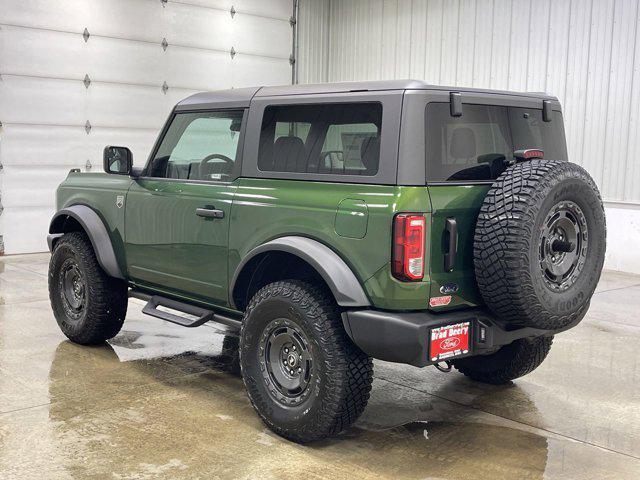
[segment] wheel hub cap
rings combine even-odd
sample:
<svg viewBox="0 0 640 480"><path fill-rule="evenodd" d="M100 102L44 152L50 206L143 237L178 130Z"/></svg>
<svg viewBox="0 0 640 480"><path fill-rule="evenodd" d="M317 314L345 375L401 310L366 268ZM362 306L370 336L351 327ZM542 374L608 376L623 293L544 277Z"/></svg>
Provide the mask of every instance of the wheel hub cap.
<svg viewBox="0 0 640 480"><path fill-rule="evenodd" d="M299 362L299 358L298 356L293 354L289 354L286 359L287 365L291 368L297 368Z"/></svg>

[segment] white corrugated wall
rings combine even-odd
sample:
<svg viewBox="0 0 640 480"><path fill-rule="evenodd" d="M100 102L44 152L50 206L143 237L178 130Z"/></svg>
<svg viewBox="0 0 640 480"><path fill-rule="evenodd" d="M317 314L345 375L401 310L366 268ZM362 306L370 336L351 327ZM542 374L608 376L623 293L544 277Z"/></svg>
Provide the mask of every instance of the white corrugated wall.
<svg viewBox="0 0 640 480"><path fill-rule="evenodd" d="M640 157L640 79L640 37L636 34L640 16L637 0L301 0L301 30L310 22L314 33L300 38L300 80L308 82L399 78L417 78L436 84L528 91L545 91L557 95L563 103L571 159L587 168L601 187L605 198L612 201L640 202L640 163L632 160ZM315 59L323 50L329 52L326 59ZM320 28L318 18L328 20Z"/></svg>
<svg viewBox="0 0 640 480"><path fill-rule="evenodd" d="M1 195L0 234L4 240L6 253L45 251L48 222L54 210L54 190L71 168L102 171L102 148L108 144L124 145L132 148L136 165L144 163L161 125L176 102L196 91L258 85L291 83L292 29L290 23L293 0L0 0L0 191Z"/></svg>
<svg viewBox="0 0 640 480"><path fill-rule="evenodd" d="M299 49L299 79L303 82L414 78L437 84L528 91L546 91L558 96L563 105L570 159L588 169L598 184L607 203L609 226L607 267L640 273L640 252L634 254L640 241L640 0L300 0L300 28L313 29L314 35L301 35Z"/></svg>

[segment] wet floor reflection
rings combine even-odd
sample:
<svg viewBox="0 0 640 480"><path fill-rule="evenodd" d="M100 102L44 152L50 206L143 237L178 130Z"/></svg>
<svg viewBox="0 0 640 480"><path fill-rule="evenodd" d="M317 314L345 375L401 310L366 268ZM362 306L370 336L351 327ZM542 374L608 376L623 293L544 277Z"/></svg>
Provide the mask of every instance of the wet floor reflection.
<svg viewBox="0 0 640 480"><path fill-rule="evenodd" d="M45 410L31 409L0 417L0 444L8 437L7 450L49 451L18 466L21 473L47 468L75 478L196 478L211 476L218 478L298 478L301 467L312 478L429 478L452 479L477 478L635 478L636 464L620 465L613 454L569 440L445 399L465 385L464 377L452 376L431 394L376 378L369 406L357 424L337 438L302 447L278 438L263 426L248 402L237 368L237 339L212 334L212 348L162 354L164 341L181 342L169 331L149 333L127 329L110 344L87 348L63 341L55 348L48 373L49 404ZM524 389L512 384L488 395L503 394L534 418L539 410ZM26 456L13 457L12 467ZM6 470L0 452L0 472Z"/></svg>
<svg viewBox="0 0 640 480"><path fill-rule="evenodd" d="M336 439L328 440L310 447L297 446L266 432L256 419L246 400L242 383L237 377L237 338L226 336L221 351L211 355L190 352L147 360L121 362L115 349L123 348L144 349L134 332L125 332L110 345L89 348L63 342L57 347L50 369L49 390L52 404L49 411L50 419L57 429L56 436L62 443L71 439L77 456L72 453L68 459L70 471L80 475L96 473L82 464L82 458L114 459L114 455L131 458L133 464L120 464L122 475L136 471L143 458L148 465L165 465L168 460L156 455L155 449L144 447L145 441L169 440L190 437L199 433L185 427L194 420L204 429L213 416L222 421L213 422L210 445L200 444L188 455L206 455L210 447L220 443L221 427L229 429L237 445L280 446L263 458L258 451L243 451L243 461L249 461L249 474L256 463L275 474L284 467L295 468L296 459L290 457L293 451L328 459L339 454L340 462L367 475L448 478L463 478L472 470L477 478L543 478L547 460L547 438L524 430L503 425L501 419L485 419L479 412L383 382L376 382L369 407L357 425ZM139 387L123 392L105 386L119 377ZM83 412L79 406L101 389L106 396L101 398L94 397L95 411ZM154 363L171 367L174 373L168 377ZM176 453L177 465L189 466L190 462ZM84 390L74 397L68 394L79 388ZM160 424L153 421L155 414L164 419Z"/></svg>
<svg viewBox="0 0 640 480"><path fill-rule="evenodd" d="M387 478L432 479L549 479L640 479L640 412L638 344L640 337L636 280L624 277L626 288L607 291L621 281L615 274L594 299L589 315L579 327L558 336L547 361L535 372L510 385L498 387L473 383L460 375L377 362L371 401L357 424L337 438L302 447L271 434L253 411L238 373L237 339L227 338L211 328L185 329L143 316L138 303L131 301L124 329L110 344L85 348L64 340L55 323L47 300L45 258L0 259L0 296L6 304L0 306L0 479L49 478L175 479L207 478L230 479L378 479ZM626 291L626 305L619 307Z"/></svg>

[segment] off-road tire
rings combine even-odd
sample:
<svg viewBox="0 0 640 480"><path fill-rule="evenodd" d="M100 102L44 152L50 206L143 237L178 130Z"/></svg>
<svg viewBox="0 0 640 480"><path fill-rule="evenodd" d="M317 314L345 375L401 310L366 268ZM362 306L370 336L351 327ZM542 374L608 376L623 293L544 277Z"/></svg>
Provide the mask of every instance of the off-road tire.
<svg viewBox="0 0 640 480"><path fill-rule="evenodd" d="M79 344L88 345L98 344L117 335L123 325L127 308L127 285L121 280L108 276L99 265L91 243L83 232L72 232L64 235L57 241L50 260L48 277L50 302L57 322L63 333L72 341ZM64 305L65 299L62 276L62 268L69 264L76 265L83 278L84 287L84 295L81 308L75 317L70 315Z"/></svg>
<svg viewBox="0 0 640 480"><path fill-rule="evenodd" d="M601 273L605 256L606 233L604 210L598 189L589 174L578 165L563 161L531 160L511 166L496 180L486 195L477 220L474 239L474 264L477 283L484 301L497 317L513 325L555 330L577 323L585 314ZM545 238L543 233L551 221L548 217L558 208L575 208L578 212L579 223L586 226L577 237L583 239L578 244L583 247L574 247L579 260L575 262L576 267L566 273L567 281L558 276L558 287L545 276L543 262Z"/></svg>
<svg viewBox="0 0 640 480"><path fill-rule="evenodd" d="M530 373L544 361L550 349L554 337L536 337L531 339L519 339L508 345L502 347L496 352L489 355L472 357L454 361L453 366L467 377L480 382L492 384L504 384Z"/></svg>
<svg viewBox="0 0 640 480"><path fill-rule="evenodd" d="M365 408L370 395L373 373L373 364L371 359L353 344L344 331L338 307L329 293L306 282L291 280L272 283L260 289L250 301L245 314L240 337L240 362L243 380L252 404L266 425L279 435L299 443L309 442L337 434L355 422ZM309 351L313 361L308 386L298 403L284 405L281 400L287 398L270 387L269 380L263 375L261 346L267 330L276 320L299 330L308 342Z"/></svg>
<svg viewBox="0 0 640 480"><path fill-rule="evenodd" d="M224 371L238 377L241 375L239 360L239 346L240 340L238 336L234 335L224 335L221 352L221 356L224 361Z"/></svg>

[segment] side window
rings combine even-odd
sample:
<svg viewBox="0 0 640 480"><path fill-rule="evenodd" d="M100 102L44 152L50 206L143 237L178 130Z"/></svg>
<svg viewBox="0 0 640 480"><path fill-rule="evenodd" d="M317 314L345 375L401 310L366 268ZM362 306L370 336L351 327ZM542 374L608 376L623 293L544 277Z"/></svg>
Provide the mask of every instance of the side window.
<svg viewBox="0 0 640 480"><path fill-rule="evenodd" d="M154 177L196 180L228 180L234 173L243 114L242 110L233 111L186 113L180 113L176 114L163 139L149 167L147 175Z"/></svg>
<svg viewBox="0 0 640 480"><path fill-rule="evenodd" d="M268 106L265 110L262 123L258 159L258 168L263 171L375 176L378 171L380 152L380 140L382 117L382 105L378 103L351 103L349 104L335 104Z"/></svg>

